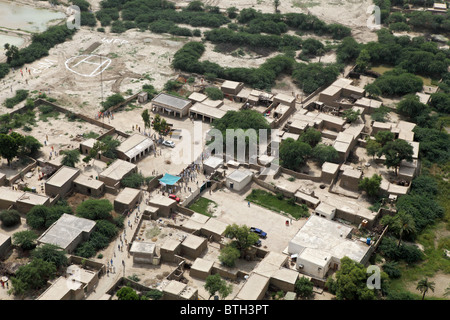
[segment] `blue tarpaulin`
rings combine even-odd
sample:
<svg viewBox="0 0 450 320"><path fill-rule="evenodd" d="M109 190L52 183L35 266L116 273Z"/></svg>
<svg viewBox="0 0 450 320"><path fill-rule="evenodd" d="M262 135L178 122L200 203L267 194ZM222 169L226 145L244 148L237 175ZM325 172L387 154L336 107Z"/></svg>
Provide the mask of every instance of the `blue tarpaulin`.
<svg viewBox="0 0 450 320"><path fill-rule="evenodd" d="M181 179L182 178L178 176L174 176L166 173L160 180L159 178L160 183L163 185L173 185Z"/></svg>

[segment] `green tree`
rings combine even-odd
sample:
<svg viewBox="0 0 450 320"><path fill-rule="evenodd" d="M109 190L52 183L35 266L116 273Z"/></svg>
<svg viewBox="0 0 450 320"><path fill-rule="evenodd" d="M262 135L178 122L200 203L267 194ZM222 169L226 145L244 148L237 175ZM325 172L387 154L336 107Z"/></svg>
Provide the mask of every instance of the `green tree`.
<svg viewBox="0 0 450 320"><path fill-rule="evenodd" d="M362 49L359 54L356 60L356 65L355 70L359 72L364 72L369 67L371 58L369 53L367 49Z"/></svg>
<svg viewBox="0 0 450 320"><path fill-rule="evenodd" d="M382 149L382 154L386 156L385 164L388 168L395 167L395 174L398 175L398 168L402 160L405 160L410 162L412 161L413 149L412 145L406 141L401 139L398 139L393 141L387 142Z"/></svg>
<svg viewBox="0 0 450 320"><path fill-rule="evenodd" d="M117 93L107 97L106 101L102 102L103 111L105 111L112 107L117 105L125 101L125 99L121 94Z"/></svg>
<svg viewBox="0 0 450 320"><path fill-rule="evenodd" d="M219 89L215 87L209 87L205 89L205 92L209 99L210 98L212 100L222 100L224 99L224 95L222 91Z"/></svg>
<svg viewBox="0 0 450 320"><path fill-rule="evenodd" d="M234 246L229 244L220 250L219 261L224 265L230 267L234 267L236 259L238 259L241 255L241 253L239 249L238 249Z"/></svg>
<svg viewBox="0 0 450 320"><path fill-rule="evenodd" d="M21 223L21 221L19 212L16 210L13 209L9 210L4 210L0 212L0 221L2 222L2 226L7 227L11 227Z"/></svg>
<svg viewBox="0 0 450 320"><path fill-rule="evenodd" d="M422 115L427 114L430 112L429 107L425 104L421 103L418 96L413 94L409 94L411 95L406 95L397 105L397 111L401 114L409 117L414 120L418 117Z"/></svg>
<svg viewBox="0 0 450 320"><path fill-rule="evenodd" d="M371 139L368 139L366 146L366 151L369 156L375 157L375 155L381 155L381 153L382 147L380 143L375 140Z"/></svg>
<svg viewBox="0 0 450 320"><path fill-rule="evenodd" d="M148 109L145 109L142 113L141 115L143 120L145 129L151 127L151 123L150 116Z"/></svg>
<svg viewBox="0 0 450 320"><path fill-rule="evenodd" d="M66 252L59 247L55 245L51 244L44 244L36 248L31 252L33 259L40 259L44 261L53 263L57 269L64 266L68 265L68 259L66 255Z"/></svg>
<svg viewBox="0 0 450 320"><path fill-rule="evenodd" d="M279 154L282 165L287 168L293 170L297 170L301 166L306 163L307 159L311 154L312 150L311 146L307 143L292 139L293 138L288 138L282 142L279 150Z"/></svg>
<svg viewBox="0 0 450 320"><path fill-rule="evenodd" d="M4 45L4 49L6 50L5 56L7 57L7 63L10 64L12 60L18 60L20 57L20 53L18 47L14 45L9 45L11 44L7 43Z"/></svg>
<svg viewBox="0 0 450 320"><path fill-rule="evenodd" d="M313 148L320 142L322 138L321 133L320 131L313 128L309 128L304 132L302 133L299 139L299 141L303 142L308 144Z"/></svg>
<svg viewBox="0 0 450 320"><path fill-rule="evenodd" d="M112 159L116 159L117 157L117 147L122 143L118 140L113 138L113 136L108 135L106 136L100 140L104 145L100 150L105 157Z"/></svg>
<svg viewBox="0 0 450 320"><path fill-rule="evenodd" d="M382 179L381 175L373 174L371 178L366 177L359 181L359 185L358 185L360 189L365 191L369 197L374 197L378 196Z"/></svg>
<svg viewBox="0 0 450 320"><path fill-rule="evenodd" d="M305 299L310 298L313 294L313 288L314 286L311 280L303 276L302 277L298 279L295 283L295 291L298 295L300 298Z"/></svg>
<svg viewBox="0 0 450 320"><path fill-rule="evenodd" d="M36 233L32 231L28 230L24 230L26 231L21 231L17 232L12 235L12 241L13 245L19 246L22 250L30 250L35 248L36 246L36 240L38 237Z"/></svg>
<svg viewBox="0 0 450 320"><path fill-rule="evenodd" d="M110 201L106 199L88 199L77 206L76 210L76 214L81 217L92 220L98 220L105 219L107 220L112 218L110 213L114 209Z"/></svg>
<svg viewBox="0 0 450 320"><path fill-rule="evenodd" d="M348 109L343 112L343 117L348 123L352 123L356 121L359 117L361 114L360 110L359 110Z"/></svg>
<svg viewBox="0 0 450 320"><path fill-rule="evenodd" d="M322 165L325 162L331 162L335 163L338 161L339 157L337 150L332 146L328 146L323 144L317 144L312 150L312 157Z"/></svg>
<svg viewBox="0 0 450 320"><path fill-rule="evenodd" d="M64 150L59 153L63 155L62 161L61 159L61 164L65 166L71 167L75 167L75 166L80 160L80 152L78 149L75 149L71 150Z"/></svg>
<svg viewBox="0 0 450 320"><path fill-rule="evenodd" d="M426 293L430 290L434 292L435 287L435 283L431 281L430 282L426 276L425 278L420 280L416 288L419 291L423 294L422 296L422 300L424 300Z"/></svg>
<svg viewBox="0 0 450 320"><path fill-rule="evenodd" d="M367 287L367 280L368 276L366 272L366 268L361 264L356 262L345 256L341 260L341 268L335 273L336 281L335 286L337 300L375 300L375 292Z"/></svg>
<svg viewBox="0 0 450 320"><path fill-rule="evenodd" d="M359 56L361 48L354 38L350 37L345 37L340 44L337 49L337 58L338 62L343 63L348 63L354 60Z"/></svg>
<svg viewBox="0 0 450 320"><path fill-rule="evenodd" d="M256 243L259 237L256 233L250 232L250 228L245 225L239 226L235 223L231 225L228 225L225 231L224 235L229 238L235 239L234 243L236 244L237 249L239 249L242 253L248 248Z"/></svg>
<svg viewBox="0 0 450 320"><path fill-rule="evenodd" d="M209 275L206 279L206 281L204 287L210 295L208 299L209 301L218 291L222 297L222 299L226 298L232 291L232 284L228 285L226 281L218 274L213 274L215 275Z"/></svg>
<svg viewBox="0 0 450 320"><path fill-rule="evenodd" d="M38 153L42 145L37 139L32 136L24 136L24 139L18 151L18 154L21 155L29 156L33 157L37 156Z"/></svg>
<svg viewBox="0 0 450 320"><path fill-rule="evenodd" d="M275 13L277 13L279 11L278 8L280 4L281 1L279 0L274 0L273 2Z"/></svg>
<svg viewBox="0 0 450 320"><path fill-rule="evenodd" d="M414 218L409 214L404 211L399 211L395 216L385 215L381 220L381 225L388 225L390 231L398 236L397 248L400 248L401 242L404 235L410 235L416 233L416 228Z"/></svg>
<svg viewBox="0 0 450 320"><path fill-rule="evenodd" d="M394 141L394 139L395 137L393 132L389 131L386 131L382 130L384 131L379 131L375 136L375 141L380 144L381 147L383 147L389 142Z"/></svg>
<svg viewBox="0 0 450 320"><path fill-rule="evenodd" d="M140 298L139 296L133 288L126 286L124 287L123 287L116 292L116 296L118 297L118 300L140 300Z"/></svg>
<svg viewBox="0 0 450 320"><path fill-rule="evenodd" d="M14 138L9 135L5 134L0 134L0 156L6 159L8 163L8 165L11 165L11 161L18 155L18 152L19 146Z"/></svg>
<svg viewBox="0 0 450 320"><path fill-rule="evenodd" d="M40 289L46 285L48 280L53 278L56 274L56 268L54 264L50 262L45 261L41 259L33 259L29 264L19 267L14 277L11 278L12 287L10 293L17 295L22 295L26 294L29 290L36 290Z"/></svg>

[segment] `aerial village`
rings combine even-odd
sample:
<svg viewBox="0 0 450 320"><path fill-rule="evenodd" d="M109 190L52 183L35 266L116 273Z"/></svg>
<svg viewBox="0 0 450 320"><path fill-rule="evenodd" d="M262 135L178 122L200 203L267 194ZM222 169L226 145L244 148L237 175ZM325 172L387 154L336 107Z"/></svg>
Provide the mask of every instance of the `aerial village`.
<svg viewBox="0 0 450 320"><path fill-rule="evenodd" d="M27 113L30 108L38 109L41 115L29 134L25 127L12 130L24 136L31 134L41 145L38 152L7 158L2 155L0 171L0 211L16 217L17 222L8 227L2 217L0 229L0 300L116 300L131 292L152 300L296 300L300 299L329 300L337 298L332 284L342 265L381 266L384 261L373 260L384 238L388 236L389 226L385 221L398 214L397 200L411 192L412 182L421 172L420 143L415 137L416 123L398 114L391 98L377 97L366 91L366 86L375 82L379 74L359 71L355 64L350 64L332 80L309 93L292 86L285 90L258 90L245 83L176 69L157 80L173 85L162 90L146 90L125 77L113 79L101 60L67 59L64 74L42 74L40 80L25 73L26 81L41 81L33 97L9 110L10 115ZM249 155L250 146L244 142L245 157L212 149L212 133L233 114L245 117L248 112L265 122L269 135L267 143L258 143L255 154ZM26 287L17 278L24 268L53 250L62 253L64 261L43 284ZM101 101L112 101L107 107L77 110L72 106L70 90L96 90L101 82ZM75 35L80 56L94 54L111 58L106 52L111 44L95 34L91 41L82 41ZM421 104L428 105L439 87L433 84L422 85L414 94ZM128 83L134 92L117 101L106 97L113 95L108 83L115 87ZM299 140L311 150L293 161L289 153ZM406 144L407 154L393 156L381 147L388 145L393 149L397 141ZM16 69L2 90L13 96L12 80L25 77ZM212 279L223 284L224 291L210 291ZM53 78L67 91L63 94L57 86L41 85ZM66 43L56 45L58 50L65 50ZM382 112L385 118L373 118ZM82 88L74 88L85 81Z"/></svg>

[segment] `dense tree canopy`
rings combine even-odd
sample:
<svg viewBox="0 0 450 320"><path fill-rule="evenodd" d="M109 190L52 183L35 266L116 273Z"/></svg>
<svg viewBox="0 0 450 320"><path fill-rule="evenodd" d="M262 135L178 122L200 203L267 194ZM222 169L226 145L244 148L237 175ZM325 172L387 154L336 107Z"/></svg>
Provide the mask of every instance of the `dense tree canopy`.
<svg viewBox="0 0 450 320"><path fill-rule="evenodd" d="M289 169L293 170L297 170L306 163L308 157L311 155L312 149L310 145L304 142L290 138L288 138L281 143L279 153L282 166Z"/></svg>

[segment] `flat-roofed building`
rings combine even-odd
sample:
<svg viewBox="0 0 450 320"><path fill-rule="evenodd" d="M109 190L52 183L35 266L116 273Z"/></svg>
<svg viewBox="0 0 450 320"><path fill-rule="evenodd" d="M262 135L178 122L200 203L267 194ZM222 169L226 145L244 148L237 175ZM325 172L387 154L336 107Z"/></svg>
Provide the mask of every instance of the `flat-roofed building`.
<svg viewBox="0 0 450 320"><path fill-rule="evenodd" d="M236 95L243 89L244 85L242 82L239 82L227 80L223 82L221 86L221 91L225 94L234 96Z"/></svg>
<svg viewBox="0 0 450 320"><path fill-rule="evenodd" d="M324 279L330 269L338 269L340 265L340 260L345 256L359 263L365 264L370 256L367 253L370 247L364 242L351 239L351 235L352 227L344 225L340 223L312 215L289 243L288 248L289 254L299 254L296 261L299 272L303 273L315 278Z"/></svg>
<svg viewBox="0 0 450 320"><path fill-rule="evenodd" d="M5 185L6 183L6 174L0 172L0 187Z"/></svg>
<svg viewBox="0 0 450 320"><path fill-rule="evenodd" d="M248 88L244 88L240 91L239 91L235 97L235 101L243 103L247 101L248 97L249 97L252 90Z"/></svg>
<svg viewBox="0 0 450 320"><path fill-rule="evenodd" d="M181 242L175 239L168 238L162 245L161 244L160 251L161 261L168 262L175 262L176 258L176 256L179 256L181 252Z"/></svg>
<svg viewBox="0 0 450 320"><path fill-rule="evenodd" d="M189 113L189 117L192 117L196 119L200 116L202 119L202 121L213 122L213 120L220 119L226 114L226 112L220 109L206 105L202 103L196 103L190 108Z"/></svg>
<svg viewBox="0 0 450 320"><path fill-rule="evenodd" d="M86 241L94 229L96 222L88 219L78 217L68 214L63 214L60 218L45 231L37 240L39 244L52 244L57 246L69 253L71 253L81 241Z"/></svg>
<svg viewBox="0 0 450 320"><path fill-rule="evenodd" d="M340 163L344 163L347 159L351 149L350 144L346 142L340 141L334 141L332 145L336 150L338 152L339 160Z"/></svg>
<svg viewBox="0 0 450 320"><path fill-rule="evenodd" d="M124 141L116 148L118 157L123 160L130 162L134 162L142 158L147 154L154 148L154 144L152 140L147 136L141 134L135 133L129 137Z"/></svg>
<svg viewBox="0 0 450 320"><path fill-rule="evenodd" d="M67 276L62 276L52 283L52 285L43 292L36 300L81 300L85 299L87 293L90 293L98 283L98 272L84 269L74 265L68 267Z"/></svg>
<svg viewBox="0 0 450 320"><path fill-rule="evenodd" d="M224 104L223 100L213 100L208 98L208 99L205 100L201 102L201 103L210 107L217 108L218 108L224 105Z"/></svg>
<svg viewBox="0 0 450 320"><path fill-rule="evenodd" d="M337 164L329 162L324 162L322 166L322 172L321 177L323 182L331 183L332 180L337 176L339 168L339 164Z"/></svg>
<svg viewBox="0 0 450 320"><path fill-rule="evenodd" d="M308 207L315 208L319 205L320 201L321 200L317 198L307 194L300 191L297 191L294 196L295 196L295 198L296 202L307 205Z"/></svg>
<svg viewBox="0 0 450 320"><path fill-rule="evenodd" d="M103 171L99 175L99 180L104 182L107 186L114 187L118 187L122 179L129 175L137 172L137 167L135 164L119 159L117 159Z"/></svg>
<svg viewBox="0 0 450 320"><path fill-rule="evenodd" d="M211 156L203 162L203 169L205 173L209 175L209 174L213 173L216 169L220 168L223 164L224 163L223 158L215 157L216 156Z"/></svg>
<svg viewBox="0 0 450 320"><path fill-rule="evenodd" d="M182 241L181 246L181 253L182 255L188 257L186 258L194 259L198 258L207 247L207 239L203 237L195 236L197 235L190 234Z"/></svg>
<svg viewBox="0 0 450 320"><path fill-rule="evenodd" d="M198 290L181 282L174 280L172 280L162 289L163 295L162 300L197 300L198 296Z"/></svg>
<svg viewBox="0 0 450 320"><path fill-rule="evenodd" d="M25 214L29 212L34 206L40 205L49 206L50 204L50 198L46 196L37 194L35 193L28 192L24 192L22 196L18 199L15 205L16 209L20 212Z"/></svg>
<svg viewBox="0 0 450 320"><path fill-rule="evenodd" d="M285 105L289 107L294 107L295 109L295 102L296 100L294 96L287 95L282 93L277 93L273 98L273 104L276 106L281 105L279 104Z"/></svg>
<svg viewBox="0 0 450 320"><path fill-rule="evenodd" d="M355 191L358 191L358 185L360 180L362 176L362 171L355 169L354 168L346 167L343 172L341 178L340 186L341 186L347 189Z"/></svg>
<svg viewBox="0 0 450 320"><path fill-rule="evenodd" d="M97 179L92 178L82 174L80 174L73 182L73 187L76 192L90 196L99 197L104 193L105 189L105 183Z"/></svg>
<svg viewBox="0 0 450 320"><path fill-rule="evenodd" d="M318 216L325 218L332 221L336 213L336 207L335 207L324 202L321 202L315 209L315 214Z"/></svg>
<svg viewBox="0 0 450 320"><path fill-rule="evenodd" d="M288 124L288 130L290 133L299 134L303 133L305 130L309 128L311 123L308 121L298 119L294 119L293 121Z"/></svg>
<svg viewBox="0 0 450 320"><path fill-rule="evenodd" d="M208 97L202 93L194 92L187 98L190 100L195 104L197 102L201 102L207 99Z"/></svg>
<svg viewBox="0 0 450 320"><path fill-rule="evenodd" d="M153 195L149 201L149 205L153 206L158 208L158 215L165 217L169 217L171 213L175 211L177 206L177 202L167 196L163 196L162 194L155 194L157 195Z"/></svg>
<svg viewBox="0 0 450 320"><path fill-rule="evenodd" d="M92 138L85 140L80 143L80 153L83 155L87 156L89 153L92 148L93 150L94 144L99 140ZM101 155L99 153L98 157L100 160Z"/></svg>
<svg viewBox="0 0 450 320"><path fill-rule="evenodd" d="M371 114L376 110L377 110L382 106L382 102L377 100L372 99L365 97L363 97L355 101L355 106L359 106L364 108L366 112L366 113Z"/></svg>
<svg viewBox="0 0 450 320"><path fill-rule="evenodd" d="M226 177L226 183L225 183L228 188L233 190L240 191L245 187L252 181L253 173L252 171L247 169L243 170L238 169L236 170L235 170L230 174Z"/></svg>
<svg viewBox="0 0 450 320"><path fill-rule="evenodd" d="M11 238L11 236L9 236L0 232L0 259L4 259L9 251L12 245Z"/></svg>
<svg viewBox="0 0 450 320"><path fill-rule="evenodd" d="M118 213L124 213L124 212L135 208L139 202L140 200L141 194L141 190L137 189L131 188L126 187L120 192L114 200L114 210Z"/></svg>
<svg viewBox="0 0 450 320"><path fill-rule="evenodd" d="M174 96L166 93L161 93L152 99L152 106L157 112L166 113L173 116L181 118L187 115L190 107L192 106L192 101Z"/></svg>
<svg viewBox="0 0 450 320"><path fill-rule="evenodd" d="M379 132L382 131L391 131L392 125L391 123L387 123L375 121L374 123L373 121L371 135L374 136Z"/></svg>
<svg viewBox="0 0 450 320"><path fill-rule="evenodd" d="M14 190L9 187L0 187L0 210L8 209L10 207L16 204L17 201L21 198L24 193L23 191L18 191Z"/></svg>
<svg viewBox="0 0 450 320"><path fill-rule="evenodd" d="M211 261L201 258L196 258L190 269L189 275L194 278L197 278L202 280L206 280L206 279L211 273L214 263L215 262Z"/></svg>
<svg viewBox="0 0 450 320"><path fill-rule="evenodd" d="M48 196L53 197L58 196L64 197L72 189L73 185L73 181L78 177L80 173L80 169L76 168L66 167L68 166L62 166L59 170L50 177L45 183L45 192Z"/></svg>
<svg viewBox="0 0 450 320"><path fill-rule="evenodd" d="M139 263L152 264L156 251L156 245L155 243L147 242L141 242L133 241L133 243L129 251L130 253L133 257L133 263Z"/></svg>
<svg viewBox="0 0 450 320"><path fill-rule="evenodd" d="M228 225L228 224L225 223L214 218L210 218L202 227L201 230L201 234L209 239L213 239L213 241L219 242L224 234L225 230Z"/></svg>
<svg viewBox="0 0 450 320"><path fill-rule="evenodd" d="M261 300L264 296L268 289L270 283L270 279L257 273L251 273L250 275L234 299L239 300Z"/></svg>

